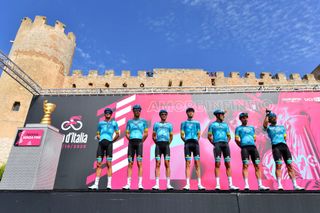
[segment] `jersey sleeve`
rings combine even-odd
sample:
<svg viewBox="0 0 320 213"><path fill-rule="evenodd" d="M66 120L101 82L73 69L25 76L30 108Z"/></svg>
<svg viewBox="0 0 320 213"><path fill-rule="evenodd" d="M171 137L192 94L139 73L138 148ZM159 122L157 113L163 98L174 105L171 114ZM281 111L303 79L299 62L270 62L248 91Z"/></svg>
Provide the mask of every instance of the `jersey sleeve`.
<svg viewBox="0 0 320 213"><path fill-rule="evenodd" d="M253 138L256 139L256 136L255 129L256 128L252 127L253 133Z"/></svg>
<svg viewBox="0 0 320 213"><path fill-rule="evenodd" d="M100 134L101 128L100 121L97 126L97 134Z"/></svg>
<svg viewBox="0 0 320 213"><path fill-rule="evenodd" d="M201 127L199 121L197 124L197 133L200 133L201 131Z"/></svg>
<svg viewBox="0 0 320 213"><path fill-rule="evenodd" d="M235 131L235 137L241 138L240 137L240 128L238 126Z"/></svg>
<svg viewBox="0 0 320 213"><path fill-rule="evenodd" d="M115 132L119 133L117 132L119 132L119 128L118 123L114 120L113 119L114 124L114 128Z"/></svg>
<svg viewBox="0 0 320 213"><path fill-rule="evenodd" d="M153 128L153 132L156 132L157 130L157 123L158 122L154 123Z"/></svg>
<svg viewBox="0 0 320 213"><path fill-rule="evenodd" d="M226 129L227 132L226 133L229 137L231 135L229 126L226 124L227 128Z"/></svg>
<svg viewBox="0 0 320 213"><path fill-rule="evenodd" d="M211 123L209 126L208 131L208 135L213 135L213 131L212 128L213 124Z"/></svg>
<svg viewBox="0 0 320 213"><path fill-rule="evenodd" d="M144 131L148 131L148 127L147 122L146 120L142 120L144 121Z"/></svg>
<svg viewBox="0 0 320 213"><path fill-rule="evenodd" d="M286 130L284 126L282 126L283 130L284 137L286 138L287 134L286 135Z"/></svg>
<svg viewBox="0 0 320 213"><path fill-rule="evenodd" d="M185 126L185 122L182 122L180 128L180 132L184 134L186 132L184 130Z"/></svg>
<svg viewBox="0 0 320 213"><path fill-rule="evenodd" d="M173 125L171 123L169 126L169 133L172 134L173 132Z"/></svg>
<svg viewBox="0 0 320 213"><path fill-rule="evenodd" d="M130 120L129 120L126 125L126 132L130 132Z"/></svg>

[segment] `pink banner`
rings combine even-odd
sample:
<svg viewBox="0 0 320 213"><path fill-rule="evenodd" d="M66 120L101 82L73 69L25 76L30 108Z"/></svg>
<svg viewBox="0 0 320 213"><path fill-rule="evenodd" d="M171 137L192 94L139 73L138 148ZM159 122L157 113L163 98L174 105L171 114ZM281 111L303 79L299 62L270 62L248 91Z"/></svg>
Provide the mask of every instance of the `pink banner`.
<svg viewBox="0 0 320 213"><path fill-rule="evenodd" d="M142 108L141 117L149 121L149 136L144 143L143 170L143 184L146 189L150 189L155 183L154 172L155 168L154 143L152 139L152 128L155 122L159 121L158 111L165 108L169 112L168 119L174 126L174 139L171 145L171 179L176 189L181 189L185 183L184 143L180 138L180 124L187 119L185 111L187 107L195 108L195 119L199 121L201 125L200 151L201 155L201 172L203 185L208 189L215 189L213 146L207 140L208 125L215 120L212 111L218 108L227 110L226 121L232 131L232 139L230 143L233 184L243 189L244 183L242 176L242 163L240 150L234 141L234 130L240 123L238 116L241 112L249 112L249 125L255 126L257 137L257 147L260 153L263 184L276 190L275 169L275 164L273 160L270 141L266 133L261 130L266 108L270 109L278 115L278 124L286 126L287 132L287 144L292 154L298 183L310 190L316 190L320 189L319 179L320 175L319 161L320 151L320 133L319 129L320 123L320 93L301 92L267 94L259 93L213 95L215 94L203 95L136 95L128 96L120 101L109 104L97 110L98 117L103 120L102 110L106 107L111 107L116 110L113 115L119 125L121 135L119 140L114 143L113 162L113 188L120 189L126 184L127 166L127 148L128 142L124 135L126 123L132 116L131 107L135 104L140 104ZM249 165L249 180L251 189L258 189L252 164ZM283 184L285 189L292 190L292 183L283 164ZM228 189L228 184L224 166L221 166L221 189ZM94 182L96 165L93 161L92 172L86 179L87 186ZM165 190L165 174L164 163L162 158L160 185ZM132 185L133 190L137 188L137 168L135 163L133 172ZM192 162L192 174L191 189L197 189L194 167ZM104 168L101 176L106 176L106 169Z"/></svg>
<svg viewBox="0 0 320 213"><path fill-rule="evenodd" d="M20 130L19 129L17 138L15 142L15 146L40 146L43 135L44 130L34 129L26 129L24 130Z"/></svg>

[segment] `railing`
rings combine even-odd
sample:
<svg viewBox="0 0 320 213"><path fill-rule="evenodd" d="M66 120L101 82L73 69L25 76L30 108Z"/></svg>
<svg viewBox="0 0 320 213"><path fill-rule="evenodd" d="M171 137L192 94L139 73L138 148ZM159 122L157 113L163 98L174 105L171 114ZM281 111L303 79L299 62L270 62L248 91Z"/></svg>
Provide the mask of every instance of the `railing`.
<svg viewBox="0 0 320 213"><path fill-rule="evenodd" d="M5 72L31 93L34 95L40 95L42 90L40 86L34 81L17 65L10 59L1 51L0 52L0 69L3 69L4 73Z"/></svg>
<svg viewBox="0 0 320 213"><path fill-rule="evenodd" d="M145 93L152 94L193 94L220 93L242 93L247 92L251 93L256 92L261 92L265 93L272 92L287 92L294 91L298 92L309 91L320 91L320 84L292 84L288 85L279 85L257 86L227 86L199 87L163 87L141 88L140 87L134 88L81 88L59 89L44 89L41 91L41 95L106 95L129 94L141 94Z"/></svg>

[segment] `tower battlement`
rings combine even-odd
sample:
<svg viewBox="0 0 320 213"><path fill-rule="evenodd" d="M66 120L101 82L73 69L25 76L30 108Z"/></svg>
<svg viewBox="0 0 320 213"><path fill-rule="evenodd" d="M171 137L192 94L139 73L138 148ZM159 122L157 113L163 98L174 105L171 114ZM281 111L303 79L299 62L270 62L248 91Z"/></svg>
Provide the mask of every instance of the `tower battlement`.
<svg viewBox="0 0 320 213"><path fill-rule="evenodd" d="M47 29L54 30L54 31L63 33L65 36L73 42L75 42L76 38L73 32L68 32L66 35L65 31L66 25L58 20L57 19L54 26L52 26L47 24L47 18L44 16L36 16L33 22L29 17L24 17L21 21L21 27L24 28L29 28L29 29L33 27L43 27Z"/></svg>
<svg viewBox="0 0 320 213"><path fill-rule="evenodd" d="M19 65L22 69L27 71L28 75L38 83L42 88L60 88L62 87L65 75L68 75L72 62L74 51L76 44L75 42L76 38L72 32L65 34L65 24L59 21L56 21L54 26L47 25L47 20L45 16L36 16L33 22L29 17L23 18L10 52L9 57Z"/></svg>

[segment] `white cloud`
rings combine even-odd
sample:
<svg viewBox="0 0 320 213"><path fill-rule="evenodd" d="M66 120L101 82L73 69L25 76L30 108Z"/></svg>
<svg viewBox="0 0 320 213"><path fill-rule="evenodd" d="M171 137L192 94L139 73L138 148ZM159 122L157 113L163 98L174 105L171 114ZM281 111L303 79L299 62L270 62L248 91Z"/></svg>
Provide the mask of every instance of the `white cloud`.
<svg viewBox="0 0 320 213"><path fill-rule="evenodd" d="M83 59L90 59L91 58L90 54L86 52L82 49L78 47L76 47L76 50L80 55Z"/></svg>
<svg viewBox="0 0 320 213"><path fill-rule="evenodd" d="M289 3L285 0L272 1L222 0L181 0L182 4L196 10L202 10L205 15L199 28L199 33L194 36L196 41L200 48L213 48L221 42L228 43L233 42L247 50L255 59L258 64L267 63L264 58L272 58L272 62L279 63L292 63L312 57L317 57L320 53L320 13L318 0L308 0L302 1L294 0ZM189 37L185 40L190 42Z"/></svg>
<svg viewBox="0 0 320 213"><path fill-rule="evenodd" d="M127 64L128 62L128 61L124 59L120 59L120 62L123 64Z"/></svg>

